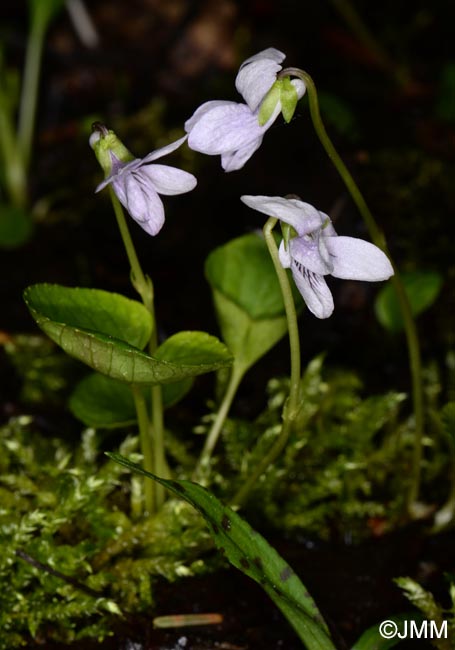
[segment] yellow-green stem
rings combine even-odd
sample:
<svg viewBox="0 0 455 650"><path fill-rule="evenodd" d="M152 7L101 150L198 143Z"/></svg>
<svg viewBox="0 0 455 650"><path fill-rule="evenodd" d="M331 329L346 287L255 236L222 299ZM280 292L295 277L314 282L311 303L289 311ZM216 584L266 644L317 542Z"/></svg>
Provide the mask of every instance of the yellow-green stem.
<svg viewBox="0 0 455 650"><path fill-rule="evenodd" d="M236 393L243 377L245 370L234 363L227 388L215 419L207 436L205 442L199 461L194 473L195 480L200 479L207 469L209 465L210 459L217 442L226 418Z"/></svg>
<svg viewBox="0 0 455 650"><path fill-rule="evenodd" d="M291 287L285 270L280 263L278 251L272 231L277 222L276 218L270 217L264 227L264 236L278 279L283 298L287 322L290 347L290 363L291 367L290 378L290 392L284 407L282 417L282 426L279 436L268 452L262 459L236 494L232 501L234 505L242 505L245 501L258 480L269 467L280 455L285 447L288 440L298 412L300 401L300 377L301 373L300 342L296 310Z"/></svg>
<svg viewBox="0 0 455 650"><path fill-rule="evenodd" d="M24 168L27 171L29 167L35 127L38 92L44 38L46 31L47 24L41 20L33 20L27 46L22 84L22 91L19 111L18 132L18 141Z"/></svg>
<svg viewBox="0 0 455 650"><path fill-rule="evenodd" d="M154 310L153 303L154 297L153 286L150 279L144 275L137 256L136 252L128 227L122 207L113 189L109 186L110 197L120 232L129 261L131 270L131 280L134 287L139 294L146 308L153 314ZM153 321L154 331L156 326Z"/></svg>
<svg viewBox="0 0 455 650"><path fill-rule="evenodd" d="M150 311L152 318L153 328L148 347L149 352L152 356L158 346L157 331L154 304L154 292L153 285L149 277L145 276L140 265L124 214L123 209L111 186L110 195L120 232L130 264L132 284L141 297L143 304ZM145 439L143 444L150 445L150 449L147 449L147 454L152 460L152 465L149 471L165 478L169 478L169 472L164 453L164 429L163 412L162 389L160 385L151 387L152 422L148 425L154 433ZM165 501L165 491L162 485L156 485L154 491L154 509L159 509Z"/></svg>
<svg viewBox="0 0 455 650"><path fill-rule="evenodd" d="M416 326L407 294L402 281L396 267L393 263L382 232L378 226L363 196L349 171L338 154L325 129L320 113L316 87L310 75L299 68L286 68L279 73L279 77L292 76L299 78L304 82L307 90L311 117L316 132L321 143L345 184L365 223L373 242L387 254L393 265L395 274L391 280L396 293L403 319L407 343L412 385L412 394L415 425L415 436L412 473L408 498L408 511L412 513L413 505L418 500L421 478L422 444L424 422L423 399L423 390L420 348Z"/></svg>
<svg viewBox="0 0 455 650"><path fill-rule="evenodd" d="M151 428L144 396L140 387L136 385L132 385L131 389L133 394L137 417L138 421L141 451L143 455L143 463L144 469L150 472L154 472L154 465L152 453L152 448L153 444ZM143 482L146 514L150 515L155 512L155 482L145 478Z"/></svg>

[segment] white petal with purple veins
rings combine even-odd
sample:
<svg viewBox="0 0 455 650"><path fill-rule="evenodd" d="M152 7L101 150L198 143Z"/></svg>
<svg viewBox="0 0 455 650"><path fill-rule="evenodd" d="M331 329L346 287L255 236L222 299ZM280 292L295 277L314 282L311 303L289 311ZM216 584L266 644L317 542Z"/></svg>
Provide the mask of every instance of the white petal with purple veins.
<svg viewBox="0 0 455 650"><path fill-rule="evenodd" d="M191 148L200 152L213 155L232 152L254 141L264 133L267 127L259 127L257 119L246 105L232 103L227 105L217 107L205 113L193 127L189 134L188 143Z"/></svg>
<svg viewBox="0 0 455 650"><path fill-rule="evenodd" d="M304 237L294 237L289 242L289 248L291 256L296 262L303 266L311 272L322 275L327 275L333 272L333 267L328 260L323 258L320 253L318 242Z"/></svg>
<svg viewBox="0 0 455 650"><path fill-rule="evenodd" d="M133 219L137 221L145 231L154 236L159 232L164 223L164 207L160 198L147 177L143 176L140 171L127 177L124 185L126 202L125 206Z"/></svg>
<svg viewBox="0 0 455 650"><path fill-rule="evenodd" d="M235 83L237 90L241 94L252 111L256 110L276 80L277 74L282 68L280 64L285 58L285 54L273 48L268 48L245 61L240 68Z"/></svg>
<svg viewBox="0 0 455 650"><path fill-rule="evenodd" d="M337 278L370 281L381 281L386 280L393 275L393 268L387 256L376 246L370 243L360 239L342 236L325 238L325 242L331 256L334 268L332 275Z"/></svg>
<svg viewBox="0 0 455 650"><path fill-rule="evenodd" d="M204 115L213 109L222 106L231 105L235 105L238 103L233 101L221 100L213 100L203 103L184 124L185 131L188 133L192 130L195 125L201 118Z"/></svg>
<svg viewBox="0 0 455 650"><path fill-rule="evenodd" d="M156 164L151 165L145 165L141 167L141 174L146 176L150 180L153 185L155 190L160 194L169 195L174 195L191 191L196 186L197 182L196 178L191 174L187 172L171 166Z"/></svg>
<svg viewBox="0 0 455 650"><path fill-rule="evenodd" d="M222 168L227 172L235 171L243 167L245 163L261 145L263 138L263 134L255 140L246 145L241 147L237 151L223 153L221 156L221 160Z"/></svg>
<svg viewBox="0 0 455 650"><path fill-rule="evenodd" d="M292 226L300 236L307 234L321 227L322 223L321 213L312 206L297 199L288 199L280 197L256 196L245 195L240 198L245 204L252 208L269 216L272 216Z"/></svg>
<svg viewBox="0 0 455 650"><path fill-rule="evenodd" d="M143 163L149 163L155 160L165 156L179 148L186 140L188 136L186 135L176 141L158 149L145 156L141 161Z"/></svg>
<svg viewBox="0 0 455 650"><path fill-rule="evenodd" d="M329 288L323 276L312 273L293 261L291 269L295 283L305 302L309 310L318 318L322 319L327 318L332 314L334 307L333 298Z"/></svg>

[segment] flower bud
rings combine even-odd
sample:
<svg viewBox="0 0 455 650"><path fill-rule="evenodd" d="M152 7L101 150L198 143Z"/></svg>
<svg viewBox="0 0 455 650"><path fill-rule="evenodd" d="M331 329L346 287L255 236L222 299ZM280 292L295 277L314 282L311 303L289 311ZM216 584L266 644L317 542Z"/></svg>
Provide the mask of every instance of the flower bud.
<svg viewBox="0 0 455 650"><path fill-rule="evenodd" d="M124 164L129 162L135 159L131 153L118 138L114 132L99 122L95 122L92 126L92 133L89 139L89 144L94 151L98 161L105 174L106 177L117 171L119 163Z"/></svg>

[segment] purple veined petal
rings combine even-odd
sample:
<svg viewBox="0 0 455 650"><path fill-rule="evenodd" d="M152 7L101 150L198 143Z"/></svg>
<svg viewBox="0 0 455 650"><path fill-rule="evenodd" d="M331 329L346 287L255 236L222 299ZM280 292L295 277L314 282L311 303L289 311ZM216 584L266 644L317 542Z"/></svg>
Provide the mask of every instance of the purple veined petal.
<svg viewBox="0 0 455 650"><path fill-rule="evenodd" d="M127 177L121 177L112 179L112 186L115 193L121 204L127 209L127 203L128 203L127 199L125 183Z"/></svg>
<svg viewBox="0 0 455 650"><path fill-rule="evenodd" d="M222 168L227 172L235 171L243 167L244 165L260 146L264 137L261 135L257 139L233 152L226 152L221 155L221 160Z"/></svg>
<svg viewBox="0 0 455 650"><path fill-rule="evenodd" d="M184 126L186 132L189 133L202 116L214 108L221 106L231 105L235 105L238 103L233 101L223 100L212 100L205 103L201 105L185 123Z"/></svg>
<svg viewBox="0 0 455 650"><path fill-rule="evenodd" d="M290 268L292 263L292 260L289 248L290 247L286 248L284 241L285 240L282 240L278 251L280 263L283 268Z"/></svg>
<svg viewBox="0 0 455 650"><path fill-rule="evenodd" d="M312 273L320 275L327 275L332 273L333 269L333 265L321 255L319 243L317 239L308 239L304 237L294 237L289 242L290 255L298 264Z"/></svg>
<svg viewBox="0 0 455 650"><path fill-rule="evenodd" d="M175 195L191 191L197 185L197 179L191 174L183 170L171 166L156 164L150 165L143 165L137 173L145 176L159 194L170 195Z"/></svg>
<svg viewBox="0 0 455 650"><path fill-rule="evenodd" d="M271 47L263 50L247 59L240 65L239 70L240 71L245 67L251 63L263 59L269 59L273 60L277 63L282 63L286 57L284 53L275 48Z"/></svg>
<svg viewBox="0 0 455 650"><path fill-rule="evenodd" d="M272 216L292 226L300 236L313 232L321 227L321 217L319 211L311 205L296 199L286 199L281 197L253 196L245 195L240 198L245 204L252 208L269 216Z"/></svg>
<svg viewBox="0 0 455 650"><path fill-rule="evenodd" d="M281 63L285 58L285 54L273 48L268 48L245 61L240 68L235 81L236 88L252 111L256 110L276 80L277 74L282 68Z"/></svg>
<svg viewBox="0 0 455 650"><path fill-rule="evenodd" d="M329 288L323 276L312 273L303 268L294 261L291 268L294 280L297 287L309 310L318 318L323 319L327 318L332 314L334 307L333 298Z"/></svg>
<svg viewBox="0 0 455 650"><path fill-rule="evenodd" d="M381 281L386 280L392 276L394 272L391 263L385 254L376 246L361 239L341 236L325 238L325 243L330 253L334 268L332 275L337 278L367 281Z"/></svg>
<svg viewBox="0 0 455 650"><path fill-rule="evenodd" d="M165 218L164 213L164 206L158 194L148 179L139 172L134 172L127 176L124 182L124 202L119 194L116 194L133 219L149 234L153 236L157 234L163 226Z"/></svg>
<svg viewBox="0 0 455 650"><path fill-rule="evenodd" d="M181 138L152 152L147 155L142 159L142 163L149 163L155 160L165 156L179 148L185 141L188 136L186 135Z"/></svg>
<svg viewBox="0 0 455 650"><path fill-rule="evenodd" d="M216 107L204 114L193 127L188 138L188 144L193 150L212 155L234 152L256 140L267 130L266 126L260 127L257 118L245 104L230 103L232 104Z"/></svg>
<svg viewBox="0 0 455 650"><path fill-rule="evenodd" d="M127 163L119 163L115 172L112 173L101 182L95 189L95 193L97 193L103 189L109 184L114 182L115 180L139 167L142 163L142 159L135 159Z"/></svg>
<svg viewBox="0 0 455 650"><path fill-rule="evenodd" d="M116 175L114 176L111 175L106 178L100 183L96 186L95 193L99 192L106 187L115 180Z"/></svg>
<svg viewBox="0 0 455 650"><path fill-rule="evenodd" d="M321 235L324 237L330 237L337 236L337 234L329 215L319 210L321 217L322 222Z"/></svg>

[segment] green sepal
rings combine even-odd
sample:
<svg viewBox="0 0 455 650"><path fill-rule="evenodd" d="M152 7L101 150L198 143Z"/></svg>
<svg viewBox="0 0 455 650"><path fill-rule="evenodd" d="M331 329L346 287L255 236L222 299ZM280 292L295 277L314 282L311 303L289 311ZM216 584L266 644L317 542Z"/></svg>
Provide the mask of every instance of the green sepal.
<svg viewBox="0 0 455 650"><path fill-rule="evenodd" d="M289 77L286 77L281 80L282 82L280 96L283 117L287 124L290 122L294 114L298 101L298 94L296 89L292 83Z"/></svg>
<svg viewBox="0 0 455 650"><path fill-rule="evenodd" d="M262 102L259 112L258 117L258 121L260 126L264 126L268 121L272 115L278 102L280 99L282 83L282 80L277 80L272 86L266 95Z"/></svg>
<svg viewBox="0 0 455 650"><path fill-rule="evenodd" d="M131 162L135 158L131 152L127 149L112 130L108 130L101 125L94 125L94 132L90 139L90 143L98 161L104 172L106 177L110 175L112 171L112 155L122 163L126 163Z"/></svg>

